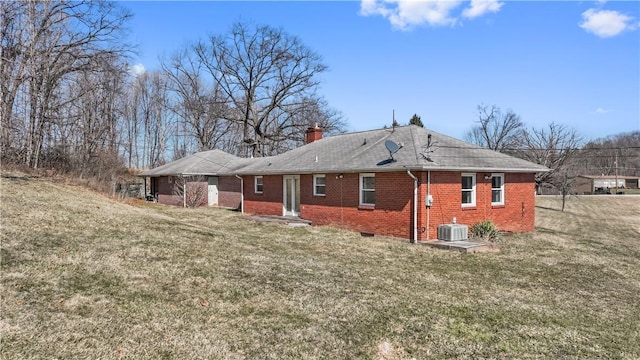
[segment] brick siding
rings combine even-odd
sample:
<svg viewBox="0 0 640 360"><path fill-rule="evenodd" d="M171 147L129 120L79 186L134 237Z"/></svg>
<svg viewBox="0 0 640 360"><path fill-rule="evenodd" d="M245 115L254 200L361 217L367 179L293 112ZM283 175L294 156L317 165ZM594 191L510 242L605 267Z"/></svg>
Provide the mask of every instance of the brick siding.
<svg viewBox="0 0 640 360"><path fill-rule="evenodd" d="M220 176L218 182L218 206L230 208L235 209L239 209L241 205L241 201L242 197L241 192L241 180L233 176Z"/></svg>
<svg viewBox="0 0 640 360"><path fill-rule="evenodd" d="M413 179L405 172L375 173L376 191L376 206L359 206L359 173L345 173L341 179L337 173L325 174L325 196L313 196L313 174L300 175L300 218L311 220L316 225L329 225L346 228L361 232L409 239L413 237ZM505 173L505 204L498 206L491 205L491 179L484 178L488 173L476 173L476 206L468 208L461 206L461 172L431 172L431 192L434 204L428 209L424 206L427 193L427 172L414 172L419 179L418 198L418 240L436 240L438 225L451 223L454 216L459 224L471 225L484 220L492 220L501 230L517 232L529 232L534 230L535 202L534 174ZM273 215L283 215L283 196L282 175L264 175L263 180L263 194L254 193L254 176L244 176L245 212L252 214ZM230 176L221 176L218 183L220 207L239 208L241 203L240 180ZM173 195L173 183L168 183L168 176L155 179L155 189L158 193L158 202L169 205L182 206L182 199Z"/></svg>
<svg viewBox="0 0 640 360"><path fill-rule="evenodd" d="M263 193L259 194L255 193L255 176L244 176L244 194L245 200L244 209L246 213L261 215L283 215L283 193L282 176L278 175L265 175L263 178Z"/></svg>
<svg viewBox="0 0 640 360"><path fill-rule="evenodd" d="M451 223L453 218L456 217L457 223L469 225L486 220L491 220L500 230L518 232L530 232L534 230L535 210L535 195L534 174L505 173L504 200L504 205L491 205L491 179L484 179L485 174L490 177L491 173L476 173L476 207L461 207L461 172L431 172L431 193L433 197L433 206L429 209L430 225L429 239L437 238L437 225ZM426 194L426 185L422 184L420 192Z"/></svg>
<svg viewBox="0 0 640 360"><path fill-rule="evenodd" d="M240 179L232 176L220 176L218 179L218 206L239 209L241 202L240 183ZM169 177L165 176L151 179L155 183L151 191L157 193L158 197L158 203L176 206L183 206L183 200L181 197L174 195L174 183L169 183ZM206 175L203 182L190 182L187 184L193 184L197 186L208 186L208 178ZM208 203L208 192L207 190L203 203L206 207ZM189 191L189 185L186 190Z"/></svg>
<svg viewBox="0 0 640 360"><path fill-rule="evenodd" d="M372 206L359 206L359 173L345 173L341 179L337 173L325 174L326 196L313 196L313 175L300 175L300 218L311 220L316 225L329 225L348 228L360 232L406 238L412 238L413 228L413 179L405 172L392 172L388 173L376 173L376 205ZM485 173L476 173L476 206L464 209L461 204L461 172L431 172L431 193L433 197L433 205L428 210L425 206L425 199L427 192L427 172L412 172L419 178L418 199L418 240L437 239L437 225L451 223L455 216L458 223L470 225L483 220L491 220L502 230L518 232L529 232L534 230L534 217L535 203L533 174L505 173L505 198L504 205L496 206L491 205L491 179L484 179ZM278 175L263 176L263 194L254 194L254 176L244 176L245 212L252 214L282 215L282 176ZM427 224L427 211L429 215L429 224Z"/></svg>

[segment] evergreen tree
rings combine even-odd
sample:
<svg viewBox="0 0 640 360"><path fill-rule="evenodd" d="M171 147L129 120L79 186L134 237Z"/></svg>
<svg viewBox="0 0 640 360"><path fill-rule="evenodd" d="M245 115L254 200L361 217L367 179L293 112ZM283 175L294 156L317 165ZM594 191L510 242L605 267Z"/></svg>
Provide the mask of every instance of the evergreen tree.
<svg viewBox="0 0 640 360"><path fill-rule="evenodd" d="M424 126L421 120L420 116L419 116L416 114L414 114L411 118L409 122L409 125L415 125L420 127L424 127Z"/></svg>

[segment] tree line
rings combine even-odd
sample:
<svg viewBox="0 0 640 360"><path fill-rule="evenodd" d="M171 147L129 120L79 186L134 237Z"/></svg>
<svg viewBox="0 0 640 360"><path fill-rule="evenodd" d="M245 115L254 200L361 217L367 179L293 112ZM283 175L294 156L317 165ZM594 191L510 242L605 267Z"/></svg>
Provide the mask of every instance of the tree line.
<svg viewBox="0 0 640 360"><path fill-rule="evenodd" d="M619 134L585 142L576 130L555 122L539 128L527 126L513 110L502 111L498 106L479 105L477 109L477 124L466 134L465 139L470 142L497 151L505 153L548 167L551 171L537 174L535 179L538 193L550 189L565 196L571 193L575 179L578 175L601 175L640 176L640 131Z"/></svg>
<svg viewBox="0 0 640 360"><path fill-rule="evenodd" d="M33 168L53 168L95 176L119 166L135 168L154 167L194 152L217 148L240 156L266 156L282 152L303 143L305 128L317 125L329 133L344 131L346 125L340 113L332 108L319 94L319 77L327 68L320 56L306 46L296 37L279 28L238 22L226 33L213 35L177 50L168 58L162 60L160 69L134 73L130 61L135 48L125 40L132 14L117 2L55 0L6 2L0 9L0 149L3 163L21 164Z"/></svg>
<svg viewBox="0 0 640 360"><path fill-rule="evenodd" d="M319 93L320 75L328 69L320 56L283 29L237 21L227 32L206 37L175 51L162 61L159 69L135 73L129 61L136 48L126 41L131 13L119 3L109 1L69 0L33 1L4 2L0 10L0 161L35 168L53 168L108 179L118 167L140 168L155 167L195 152L217 148L241 156L265 156L277 154L303 144L305 128L318 125L328 134L345 131L346 124L339 111L333 109ZM563 189L577 174L638 175L640 167L640 131L585 142L574 129L555 123L539 128L527 127L516 113L510 110L503 112L498 106L479 105L477 123L466 136L467 141L550 167L551 172L536 175L537 188ZM423 126L420 117L415 114L408 123Z"/></svg>

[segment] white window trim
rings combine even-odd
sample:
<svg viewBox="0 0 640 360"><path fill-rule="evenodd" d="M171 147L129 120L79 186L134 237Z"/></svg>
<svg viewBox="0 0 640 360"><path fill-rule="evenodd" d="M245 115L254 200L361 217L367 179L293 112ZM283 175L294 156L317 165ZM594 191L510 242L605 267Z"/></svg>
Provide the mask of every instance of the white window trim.
<svg viewBox="0 0 640 360"><path fill-rule="evenodd" d="M263 192L261 189L259 192L258 187L258 179L262 180L261 181L262 188L264 188L263 177L264 176L254 176L254 192L257 194L262 194Z"/></svg>
<svg viewBox="0 0 640 360"><path fill-rule="evenodd" d="M491 204L494 205L504 205L505 203L505 180L504 182L505 177L504 173L492 173L491 176L491 200L492 200ZM501 201L499 202L493 202L493 193L494 189L493 186L493 177L500 177L501 179L501 185L499 189L501 192ZM495 188L496 191L499 188Z"/></svg>
<svg viewBox="0 0 640 360"><path fill-rule="evenodd" d="M326 178L325 174L314 174L313 177L313 195L316 196L325 196L326 194ZM323 194L317 193L317 179L319 178L323 178L325 179L325 183L321 185L324 187L325 191L325 193Z"/></svg>
<svg viewBox="0 0 640 360"><path fill-rule="evenodd" d="M375 195L375 186L373 190L367 190L363 189L363 178L367 177L371 177L375 178L375 173L361 173L359 176L359 205L364 206L375 206L375 203L365 203L363 200L363 191L373 191Z"/></svg>
<svg viewBox="0 0 640 360"><path fill-rule="evenodd" d="M476 205L476 174L474 173L462 173L460 178L465 177L470 177L472 178L471 199L471 203L461 203L462 207L475 207ZM466 190L461 188L461 193Z"/></svg>

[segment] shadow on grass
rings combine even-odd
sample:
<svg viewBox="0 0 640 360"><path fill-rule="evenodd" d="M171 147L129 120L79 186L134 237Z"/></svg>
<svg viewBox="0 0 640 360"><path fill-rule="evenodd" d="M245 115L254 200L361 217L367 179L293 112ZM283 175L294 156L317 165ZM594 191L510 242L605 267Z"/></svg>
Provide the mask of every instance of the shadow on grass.
<svg viewBox="0 0 640 360"><path fill-rule="evenodd" d="M553 229L548 228L537 226L536 225L535 229L537 233L544 234L548 234L562 236L569 236L572 235L568 233L563 231L560 231Z"/></svg>
<svg viewBox="0 0 640 360"><path fill-rule="evenodd" d="M562 212L561 209L554 208L542 206L536 205L535 207L540 209L549 210L551 211Z"/></svg>
<svg viewBox="0 0 640 360"><path fill-rule="evenodd" d="M0 174L0 178L1 178L16 182L25 183L31 181L33 177L25 175L17 175L5 173L1 173L3 174Z"/></svg>

